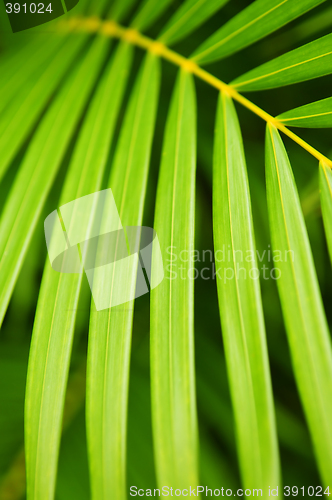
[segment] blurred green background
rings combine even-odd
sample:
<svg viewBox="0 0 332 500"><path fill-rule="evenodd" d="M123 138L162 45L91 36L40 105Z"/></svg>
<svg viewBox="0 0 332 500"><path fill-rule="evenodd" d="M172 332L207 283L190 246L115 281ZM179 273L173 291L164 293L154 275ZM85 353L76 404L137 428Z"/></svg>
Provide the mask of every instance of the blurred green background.
<svg viewBox="0 0 332 500"><path fill-rule="evenodd" d="M45 216L57 207L61 188L73 147L72 141L40 219L13 294L0 334L0 500L24 498L23 427L24 394L29 346L38 294L46 253L43 225ZM200 279L195 280L195 327L197 400L199 424L201 484L212 488L241 487L236 454L233 418L225 366L215 280ZM261 284L278 427L283 483L290 486L315 486L320 484L311 444L294 380L275 280L261 280ZM87 345L90 292L85 278L79 305L59 464L56 499L61 500L90 499L84 419L85 365ZM149 368L149 295L136 299L134 321L129 402L127 484L145 488L157 487L154 469L150 409ZM226 82L263 62L330 32L332 27L332 7L326 3L258 43L220 62L209 65L208 70ZM332 324L332 274L323 230L319 201L317 161L286 137L285 142L299 190L328 321ZM212 224L212 150L217 91L196 80L198 107L198 139L196 247L199 251L213 249ZM264 167L264 135L265 123L248 111L236 105L243 133L252 200L257 249L261 253L269 248L270 242L267 214ZM250 94L250 99L273 116L306 103L331 96L331 77L324 78L279 89ZM177 69L163 60L161 90L143 225L152 225L162 141L166 117ZM231 1L209 21L173 49L188 56L202 41L234 15L248 5L248 0ZM2 9L0 40L0 59L35 35L33 30L12 35ZM301 130L299 135L327 156L332 152L331 131L325 130ZM0 209L2 209L28 142L28 137L0 185ZM176 0L147 34L154 39L165 22L182 2ZM137 49L127 92L127 98L144 53ZM44 69L40 68L29 82L31 89ZM118 126L119 131L127 99L125 99ZM198 263L197 267L212 267L211 263ZM108 165L111 164L114 147L110 152ZM272 266L266 258L261 265ZM92 4L86 8L93 12Z"/></svg>

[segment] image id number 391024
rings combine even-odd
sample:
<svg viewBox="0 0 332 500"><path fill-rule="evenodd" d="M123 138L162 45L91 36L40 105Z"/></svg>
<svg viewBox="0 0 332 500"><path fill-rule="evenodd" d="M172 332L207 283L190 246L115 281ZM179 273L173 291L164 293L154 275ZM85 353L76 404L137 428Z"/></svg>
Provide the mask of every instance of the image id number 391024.
<svg viewBox="0 0 332 500"><path fill-rule="evenodd" d="M16 13L27 13L29 12L33 14L36 13L42 14L46 12L52 13L52 6L50 2L46 7L44 3L33 3L29 4L25 3L21 5L18 3L6 3L6 10L7 14Z"/></svg>
<svg viewBox="0 0 332 500"><path fill-rule="evenodd" d="M288 497L289 496L300 496L305 497L303 496L316 497L321 497L325 495L329 497L331 493L328 485L324 490L322 486L315 486L303 487L305 486L300 487L294 486L292 487L288 486L284 486L284 496Z"/></svg>

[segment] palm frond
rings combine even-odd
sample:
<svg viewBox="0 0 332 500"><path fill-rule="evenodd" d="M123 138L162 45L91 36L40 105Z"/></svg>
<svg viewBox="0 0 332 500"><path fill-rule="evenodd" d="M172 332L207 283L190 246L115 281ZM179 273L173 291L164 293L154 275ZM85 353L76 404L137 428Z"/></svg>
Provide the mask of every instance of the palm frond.
<svg viewBox="0 0 332 500"><path fill-rule="evenodd" d="M37 301L30 351L25 402L25 447L28 500L90 498L88 480L76 491L80 476L89 474L92 500L126 499L129 484L190 489L205 481L212 487L263 489L281 487L281 467L298 479L297 461L303 465L304 485L310 460L310 481L318 481L313 468L317 464L323 486L332 478L332 360L328 306L331 289L328 262L332 257L332 162L326 154L330 145L323 131L302 131L306 140L289 128L332 128L332 109L330 91L314 79L332 73L331 35L319 23L331 10L318 7L318 14L254 47L249 47L319 5L325 0L256 0L242 10L228 0L96 0L81 0L75 9L53 22L18 35L7 32L8 19L2 20L4 53L0 55L0 152L0 323L4 332L1 345L13 337L24 345ZM39 258L43 229L41 218L46 205L54 210L59 202L58 232L69 237L79 227L88 242L98 208L74 211L68 223L65 205L104 189L106 203L100 227L101 234L116 231L116 238L111 241L112 263L84 271L92 292L91 310L79 313L80 301L87 297L82 274L58 273ZM156 232L152 256L150 312L144 300L135 299L137 283L144 274L139 259L140 230L131 239L131 229L153 219ZM10 445L0 442L0 497L9 493L16 474L24 485L22 438L18 438L18 454L11 467L3 463ZM273 116L257 104L264 102L270 108L269 93L255 103L240 93L277 88L301 82L305 98L293 87L282 90L284 113ZM264 194L262 133L254 120L241 129L234 101L267 123L266 144L267 211ZM84 438L85 367L75 396L68 372L80 349L88 350L86 389L86 444ZM201 262L195 246L210 244L217 287L198 279ZM200 66L234 55L230 74L244 73L229 84ZM271 280L259 279L257 249L270 243L269 227L272 243ZM76 418L67 432L66 393L75 400ZM312 156L319 162L319 182L326 246L320 216L318 176L311 176ZM288 137L297 184L279 131ZM71 245L85 266L87 245ZM212 131L215 108L213 91L219 97L213 147ZM161 59L175 66L177 78L173 89L174 70L165 64L161 74ZM14 381L3 398L19 393ZM38 299L34 280L43 272ZM12 489L12 500L22 494L23 486ZM189 57L169 47L181 41L182 49ZM0 417L1 430L8 428L8 416ZM267 62L249 71L263 54ZM213 176L201 174L210 168L213 149ZM162 275L159 247L163 258L164 279L157 287ZM149 369L151 381L151 419L146 417L150 409ZM85 329L89 339L73 337ZM80 456L72 468L75 445ZM229 74L225 63L220 68L220 74ZM196 97L194 76L200 80ZM316 36L320 38L290 50ZM310 438L316 457L311 457ZM278 109L278 98L270 109Z"/></svg>

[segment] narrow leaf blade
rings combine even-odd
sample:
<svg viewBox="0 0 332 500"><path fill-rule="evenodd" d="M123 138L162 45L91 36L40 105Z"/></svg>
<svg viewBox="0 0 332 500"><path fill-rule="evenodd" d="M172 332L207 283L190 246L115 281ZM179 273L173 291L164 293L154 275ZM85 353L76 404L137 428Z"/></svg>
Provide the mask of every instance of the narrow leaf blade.
<svg viewBox="0 0 332 500"><path fill-rule="evenodd" d="M193 328L193 312L194 304L192 267L193 269L195 192L196 144L196 104L193 78L188 72L181 71L177 81L167 121L158 186L154 227L158 235L164 264L169 263L166 276L159 286L151 290L151 368L153 432L157 479L160 487L166 484L180 489L198 485L197 466L197 424L195 394ZM185 271L179 271L174 257L169 255L170 250L178 255L180 251L188 252L188 261L182 263ZM152 280L158 268L157 254L154 250L152 264Z"/></svg>
<svg viewBox="0 0 332 500"><path fill-rule="evenodd" d="M287 53L252 70L237 78L230 84L238 90L243 91L254 91L280 87L320 77L332 73L332 51L331 47L332 41L332 33Z"/></svg>
<svg viewBox="0 0 332 500"><path fill-rule="evenodd" d="M186 0L178 9L171 18L163 29L159 38L160 42L170 45L175 43L187 36L207 20L223 6L229 1L227 0Z"/></svg>
<svg viewBox="0 0 332 500"><path fill-rule="evenodd" d="M332 127L332 97L324 99L294 109L277 116L277 119L286 125L292 127L315 128L328 128Z"/></svg>
<svg viewBox="0 0 332 500"><path fill-rule="evenodd" d="M43 119L30 145L14 183L3 211L0 226L0 324L1 324L28 246L50 189L68 144L107 51L108 43L106 39L96 39L82 63L65 83L52 105Z"/></svg>
<svg viewBox="0 0 332 500"><path fill-rule="evenodd" d="M331 425L332 399L332 358L331 341L324 312L311 250L296 186L287 154L278 132L274 127L268 125L266 139L266 169L268 210L273 251L276 256L274 264L277 270L277 282L288 338L296 381L311 435L320 473L324 483L328 486L332 473L332 429Z"/></svg>
<svg viewBox="0 0 332 500"><path fill-rule="evenodd" d="M87 380L87 407L86 412L88 445L92 498L103 500L126 497L125 463L126 459L126 431L129 367L133 313L133 299L124 303L97 311L93 302L91 312L88 351ZM141 225L148 171L159 90L159 59L152 55L148 55L141 69L129 102L116 151L109 184L112 191L122 227ZM109 306L121 295L125 297L131 296L135 290L137 270L137 254L130 255L133 265L126 264L127 259L116 262L116 253L114 262L94 270L93 295L94 299L107 297ZM102 224L107 222L107 214Z"/></svg>
<svg viewBox="0 0 332 500"><path fill-rule="evenodd" d="M192 57L195 62L199 64L203 64L212 62L230 55L248 46L285 25L326 0L304 0L300 2L297 0L256 0L227 23L211 36L193 53Z"/></svg>
<svg viewBox="0 0 332 500"><path fill-rule="evenodd" d="M28 370L25 414L27 481L28 498L39 499L51 499L54 495L64 402L78 301L83 274L64 274L53 270L47 259L41 286L31 344ZM132 48L125 43L120 45L115 56L108 65L91 104L78 141L61 196L60 205L97 191L100 187L109 149L131 62ZM87 214L80 214L80 219L72 222L80 225L86 223L86 239L90 238L89 231L94 215L93 211Z"/></svg>
<svg viewBox="0 0 332 500"><path fill-rule="evenodd" d="M260 270L258 269L249 188L241 132L233 101L222 93L219 98L214 149L213 192L213 211L216 272L221 322L236 426L239 458L243 483L246 488L262 488L266 492L269 486L276 488L279 483L279 461L276 428L264 322L259 280ZM226 253L230 257L218 258Z"/></svg>

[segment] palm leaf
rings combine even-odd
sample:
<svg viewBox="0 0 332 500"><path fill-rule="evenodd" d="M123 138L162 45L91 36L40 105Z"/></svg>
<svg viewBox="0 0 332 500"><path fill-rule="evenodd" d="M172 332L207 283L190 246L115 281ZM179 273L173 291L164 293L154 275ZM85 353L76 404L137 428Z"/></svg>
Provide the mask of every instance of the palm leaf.
<svg viewBox="0 0 332 500"><path fill-rule="evenodd" d="M87 432L91 478L92 498L98 500L107 499L111 497L121 499L126 497L125 463L126 449L126 413L128 393L129 366L133 313L133 300L114 307L114 298L120 294L132 296L135 290L137 267L137 254L132 254L129 264L121 265L116 262L94 270L93 295L108 300L109 308L97 312L93 303L90 322L87 375ZM126 114L112 168L109 186L112 190L121 221L123 226L136 226L142 223L143 209L159 87L159 68L158 59L150 54L145 61L135 85ZM106 224L108 217L102 222Z"/></svg>
<svg viewBox="0 0 332 500"><path fill-rule="evenodd" d="M79 294L82 280L82 274L64 274L54 271L47 261L41 287L31 345L27 383L25 428L26 432L27 484L28 498L40 499L53 498L54 494L58 453L60 441L62 415ZM60 202L61 205L100 189L108 152L124 90L131 59L131 47L122 43L106 69L90 107L67 175ZM79 214L80 220L73 219L72 224L87 227L86 239L90 238L88 233L94 215L93 211L87 214ZM70 234L69 226L66 234Z"/></svg>
<svg viewBox="0 0 332 500"><path fill-rule="evenodd" d="M158 234L163 260L169 274L158 287L151 290L151 376L153 432L157 479L159 485L172 485L175 489L198 485L197 466L197 432L195 394L193 328L193 267L196 151L196 108L194 88L192 78L186 71L180 71L173 95L166 127L158 186L154 226ZM154 250L152 264L152 282L158 271L158 256ZM180 252L185 252L187 262L180 262L184 270L180 270L175 261ZM175 257L169 254L175 252Z"/></svg>
<svg viewBox="0 0 332 500"><path fill-rule="evenodd" d="M330 74L332 71L332 52L331 48L332 40L332 34L325 36L285 54L254 69L235 79L231 84L237 89L243 91L254 91L285 86Z"/></svg>
<svg viewBox="0 0 332 500"><path fill-rule="evenodd" d="M332 474L332 429L330 423L332 407L332 359L331 342L323 307L306 228L294 179L285 148L276 129L268 125L266 140L266 166L268 209L272 242L275 257L276 277L291 353L295 377L310 431L318 464L324 484L328 485Z"/></svg>
<svg viewBox="0 0 332 500"><path fill-rule="evenodd" d="M263 315L259 284L258 280L260 272L257 266L257 262L248 182L241 133L232 99L221 93L217 114L214 154L213 181L213 209L215 260L220 312L227 364L236 425L239 458L243 483L246 488L262 488L266 491L271 484L275 487L279 484L279 464L275 420ZM219 258L226 253L229 257Z"/></svg>
<svg viewBox="0 0 332 500"><path fill-rule="evenodd" d="M332 97L325 99L308 104L283 113L276 118L287 126L310 128L328 128L332 127Z"/></svg>
<svg viewBox="0 0 332 500"><path fill-rule="evenodd" d="M59 186L64 178L57 230L71 242L77 228L90 241L96 206L81 207L87 196L107 185L105 214L101 221L101 235L114 230L112 264L85 270L93 295L90 319L86 408L88 455L93 500L126 498L128 484L155 487L151 434L153 429L157 483L175 488L194 488L199 484L195 378L202 447L201 480L218 489L220 480L237 487L236 448L243 486L266 490L280 485L276 429L256 256L255 235L260 249L268 243L267 218L259 169L260 148L253 133L247 149L254 215L260 211L254 234L250 195L240 127L231 98L268 123L267 152L268 201L274 251L289 259L275 258L273 273L277 279L293 363L293 369L324 484L332 477L331 383L331 344L309 243L289 162L275 126L320 162L321 204L329 251L331 247L331 161L285 126L330 127L330 98L291 110L275 118L236 91L270 88L315 78L331 72L331 34L288 53L227 84L199 66L236 53L319 5L324 0L256 0L213 34L213 27L224 22L217 12L228 0L155 0L80 0L79 5L56 21L22 34L10 34L7 16L0 23L4 28L0 58L0 149L1 204L0 241L0 321L14 292L3 326L2 344L30 336L29 323L37 296L38 257L43 236L41 216L45 203L57 204ZM88 474L82 422L74 440L63 436L58 487L55 491L61 430L68 418L63 413L68 371L88 342L79 336L90 311L77 312L88 288L81 290L83 276L55 272L46 261L33 330L28 373L25 422L28 500L89 496L88 476L78 491L74 490L80 474ZM276 398L279 438L285 451L297 454L295 466L289 460L287 474L296 478L306 460L315 465L292 385L287 346L274 282L261 281L273 369L278 369ZM142 225L142 216L151 217L157 173L154 168L148 181L150 154L158 157L160 131L168 114L157 191L155 222L167 275L160 285L161 267L158 239L154 239L151 309L152 426L150 430L147 376L140 378L141 368L148 375L148 302L142 298L135 305L134 342L131 354L134 300L143 272L138 259L139 231L132 242L130 226ZM198 197L195 201L196 133L196 100L192 74L220 92L214 147L213 216L210 221L211 174L197 183ZM202 269L194 247L194 218L197 214L196 247L207 243L212 262L212 221L213 225L216 269L220 316L213 282L196 281L196 322L197 378L194 363L194 280ZM23 495L24 482L23 451L12 464L5 463L7 439L0 446L1 492ZM286 48L327 28L318 22L327 11L319 8L317 18L309 17L273 40L273 52ZM320 280L328 300L328 277L325 272L326 249L314 217L307 218ZM207 96L202 103L204 117L199 166L210 167L213 112ZM128 107L121 107L134 45L148 53L128 93ZM187 36L214 14L214 19L199 32L208 36L190 59L166 46L185 39L184 48L194 46L196 36ZM172 70L165 65L161 89L160 109L156 118L160 81L159 57L181 69L168 110ZM303 206L320 197L314 179L304 192ZM250 50L251 56L271 55L271 43ZM83 411L84 382L75 395L67 393ZM308 94L304 102L320 98L316 82L301 87L318 93L316 98ZM114 59L107 38L120 39ZM132 392L128 398L130 355L133 363ZM228 244L232 249L226 262L217 257ZM78 243L77 253L85 267L85 245ZM110 179L105 185L105 167L113 157ZM148 29L161 35L155 40L141 33ZM282 97L292 108L292 89ZM300 168L301 189L306 179L306 168ZM66 209L77 205L69 221ZM220 321L225 349L226 364L220 337ZM281 383L287 384L287 393L280 394ZM72 357L74 329L78 334ZM4 390L15 394L9 381ZM236 56L240 68L245 54ZM229 4L225 16L237 8ZM8 410L4 429L9 428ZM290 396L293 407L284 404Z"/></svg>
<svg viewBox="0 0 332 500"><path fill-rule="evenodd" d="M210 63L225 57L240 50L273 32L323 2L325 0L303 0L299 2L296 0L256 0L213 34L195 50L192 57L194 61L200 64Z"/></svg>

